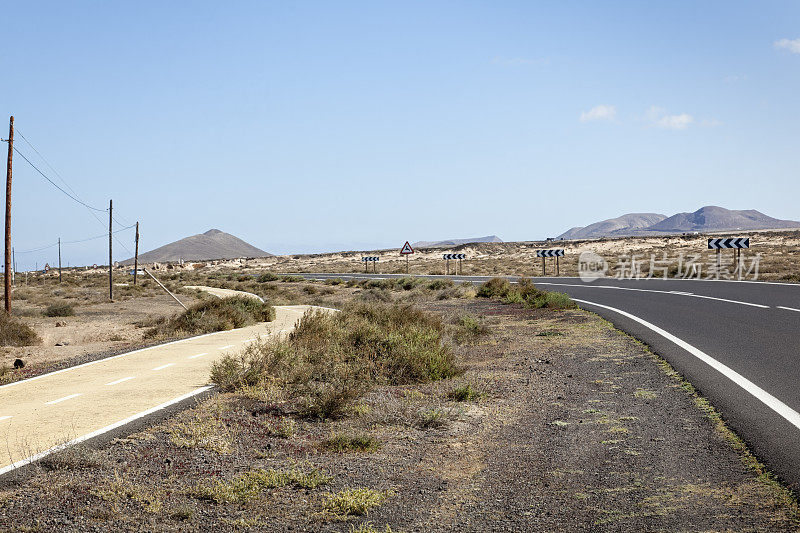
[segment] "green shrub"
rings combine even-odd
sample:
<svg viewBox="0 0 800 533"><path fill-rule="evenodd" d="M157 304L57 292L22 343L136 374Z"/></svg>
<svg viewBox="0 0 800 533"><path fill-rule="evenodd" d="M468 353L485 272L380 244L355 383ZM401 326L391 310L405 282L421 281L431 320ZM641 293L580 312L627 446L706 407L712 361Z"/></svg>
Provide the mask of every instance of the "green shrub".
<svg viewBox="0 0 800 533"><path fill-rule="evenodd" d="M197 303L186 311L169 319L161 321L145 333L145 337L164 336L170 336L184 334L200 334L239 328L261 322L273 320L275 315L274 309L269 305L253 298L236 296L225 298L214 298Z"/></svg>
<svg viewBox="0 0 800 533"><path fill-rule="evenodd" d="M522 278L514 285L501 278L494 278L482 284L477 293L478 297L501 299L506 304L518 303L533 308L567 309L577 307L574 301L567 295L563 293L550 292L537 289L533 283L527 278Z"/></svg>
<svg viewBox="0 0 800 533"><path fill-rule="evenodd" d="M484 282L479 288L476 294L477 297L488 298L502 298L508 295L511 287L509 282L505 279L496 277Z"/></svg>
<svg viewBox="0 0 800 533"><path fill-rule="evenodd" d="M447 279L448 280L442 279L436 279L427 284L427 288L430 290L441 290L453 287L455 283L451 280Z"/></svg>
<svg viewBox="0 0 800 533"><path fill-rule="evenodd" d="M56 304L52 304L46 308L43 314L48 317L59 317L74 316L75 312L73 306L67 303L60 303Z"/></svg>
<svg viewBox="0 0 800 533"><path fill-rule="evenodd" d="M259 283L265 283L269 282L278 281L279 277L274 274L270 272L267 272L260 275L255 279Z"/></svg>
<svg viewBox="0 0 800 533"><path fill-rule="evenodd" d="M323 418L339 418L345 414L350 404L374 384L404 384L426 382L453 377L460 372L450 348L443 340L444 326L440 318L410 306L370 304L352 304L339 313L312 311L306 313L289 337L251 345L239 354L222 356L212 367L211 380L224 390L231 391L270 385L279 387L288 396L297 400L302 415Z"/></svg>

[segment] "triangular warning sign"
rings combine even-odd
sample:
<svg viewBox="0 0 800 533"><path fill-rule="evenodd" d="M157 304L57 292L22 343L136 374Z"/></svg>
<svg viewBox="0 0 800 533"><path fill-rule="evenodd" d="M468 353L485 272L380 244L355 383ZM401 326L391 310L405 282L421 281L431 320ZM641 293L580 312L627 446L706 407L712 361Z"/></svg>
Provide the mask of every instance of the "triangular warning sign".
<svg viewBox="0 0 800 533"><path fill-rule="evenodd" d="M400 251L400 254L412 254L415 252L414 251L408 241L407 240Z"/></svg>

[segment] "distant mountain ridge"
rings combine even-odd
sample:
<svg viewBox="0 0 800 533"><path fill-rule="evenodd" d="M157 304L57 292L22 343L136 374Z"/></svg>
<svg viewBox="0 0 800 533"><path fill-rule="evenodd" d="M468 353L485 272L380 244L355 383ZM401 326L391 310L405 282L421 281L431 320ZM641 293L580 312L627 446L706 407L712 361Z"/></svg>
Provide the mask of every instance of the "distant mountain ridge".
<svg viewBox="0 0 800 533"><path fill-rule="evenodd" d="M680 213L667 217L665 215L649 213L633 213L595 223L585 227L572 228L558 237L565 239L582 239L608 237L641 236L690 232L705 232L800 228L800 222L788 220L775 219L755 210L731 210L716 206L705 206L692 213Z"/></svg>
<svg viewBox="0 0 800 533"><path fill-rule="evenodd" d="M571 229L559 236L559 238L572 239L593 238L597 236L603 236L613 234L622 231L645 229L668 218L666 215L653 213L631 213L619 217L597 222L585 227L577 227Z"/></svg>
<svg viewBox="0 0 800 533"><path fill-rule="evenodd" d="M139 255L139 263L155 262L198 261L220 259L231 259L245 257L267 257L273 255L251 245L237 237L217 229L212 229L204 233L184 238ZM121 262L125 264L133 264L133 258Z"/></svg>
<svg viewBox="0 0 800 533"><path fill-rule="evenodd" d="M491 236L482 237L459 239L451 239L439 241L419 241L412 243L412 247L417 248L449 247L457 246L465 244L480 243L503 242L500 238L494 235L489 235Z"/></svg>

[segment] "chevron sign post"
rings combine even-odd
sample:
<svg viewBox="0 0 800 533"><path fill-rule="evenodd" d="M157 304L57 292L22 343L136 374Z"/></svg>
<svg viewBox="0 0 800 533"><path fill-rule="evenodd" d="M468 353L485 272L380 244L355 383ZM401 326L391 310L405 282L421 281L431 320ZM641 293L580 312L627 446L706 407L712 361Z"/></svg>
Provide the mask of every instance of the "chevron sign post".
<svg viewBox="0 0 800 533"><path fill-rule="evenodd" d="M443 258L446 262L446 275L449 275L449 260L458 260L456 271L456 274L459 274L461 270L461 260L466 258L466 254L443 254Z"/></svg>
<svg viewBox="0 0 800 533"><path fill-rule="evenodd" d="M556 275L559 275L560 271L558 258L565 255L565 249L545 249L536 251L536 256L542 258L542 268L543 276L546 276L546 262L545 258L550 257L556 257Z"/></svg>
<svg viewBox="0 0 800 533"><path fill-rule="evenodd" d="M741 276L741 249L749 249L749 238L741 237L737 237L733 238L708 238L708 249L712 249L716 250L717 272L721 272L721 249L733 249L735 268L735 272L738 272Z"/></svg>
<svg viewBox="0 0 800 533"><path fill-rule="evenodd" d="M365 273L368 272L368 264L371 262L373 265L373 272L376 272L376 265L380 258L377 256L364 256L360 259L364 262L365 266Z"/></svg>

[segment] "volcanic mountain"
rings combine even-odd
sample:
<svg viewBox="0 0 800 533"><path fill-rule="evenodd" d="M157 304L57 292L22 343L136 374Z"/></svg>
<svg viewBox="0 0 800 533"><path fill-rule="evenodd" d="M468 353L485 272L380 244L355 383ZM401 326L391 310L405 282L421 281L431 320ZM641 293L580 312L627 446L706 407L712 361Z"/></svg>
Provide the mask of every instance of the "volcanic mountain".
<svg viewBox="0 0 800 533"><path fill-rule="evenodd" d="M450 239L438 241L417 241L411 245L415 248L450 247L474 243L482 243L503 242L500 238L494 235L483 237L468 238L460 239Z"/></svg>
<svg viewBox="0 0 800 533"><path fill-rule="evenodd" d="M705 206L692 213L679 213L669 217L659 214L631 214L595 223L585 227L572 228L558 237L566 239L586 239L591 238L660 235L691 232L707 233L708 232L800 228L800 222L788 220L775 219L755 210L731 210L716 206Z"/></svg>
<svg viewBox="0 0 800 533"><path fill-rule="evenodd" d="M158 262L173 262L181 260L196 261L219 259L229 259L246 257L250 258L271 256L272 254L259 249L232 235L216 229L212 229L203 233L184 238L139 255L139 263ZM133 264L133 258L123 261L123 264Z"/></svg>

